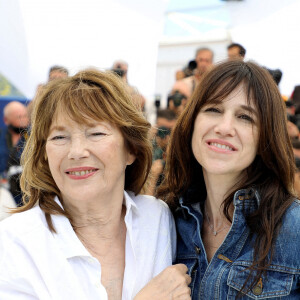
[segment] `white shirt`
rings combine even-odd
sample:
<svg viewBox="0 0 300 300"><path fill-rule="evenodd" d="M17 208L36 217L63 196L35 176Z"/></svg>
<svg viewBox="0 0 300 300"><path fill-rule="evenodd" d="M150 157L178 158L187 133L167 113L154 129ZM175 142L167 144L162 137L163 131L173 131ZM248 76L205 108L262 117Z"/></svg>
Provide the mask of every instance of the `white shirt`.
<svg viewBox="0 0 300 300"><path fill-rule="evenodd" d="M90 255L75 233L68 219L60 215L52 215L53 223L57 233L52 233L47 226L44 212L37 206L27 211L16 214L0 223L0 299L7 300L23 299L58 300L74 300L97 299L104 300L108 299L106 291L101 282L101 266L98 260ZM176 238L174 220L166 204L154 197L138 195L124 192L126 208L125 222L127 227L125 253L125 265L122 300L130 300L155 276L172 263L175 253Z"/></svg>

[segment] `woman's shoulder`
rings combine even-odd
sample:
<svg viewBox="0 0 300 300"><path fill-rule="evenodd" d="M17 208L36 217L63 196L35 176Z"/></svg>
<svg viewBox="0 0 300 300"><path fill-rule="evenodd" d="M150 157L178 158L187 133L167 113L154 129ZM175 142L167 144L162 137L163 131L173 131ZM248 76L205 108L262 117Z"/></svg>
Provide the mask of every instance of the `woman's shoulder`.
<svg viewBox="0 0 300 300"><path fill-rule="evenodd" d="M299 232L300 230L300 200L298 199L294 199L290 206L287 210L285 214L283 224L290 224L294 226L297 225L299 225Z"/></svg>
<svg viewBox="0 0 300 300"><path fill-rule="evenodd" d="M136 209L137 214L136 215L140 221L147 220L148 223L163 222L169 224L173 222L173 217L171 212L167 204L161 200L149 195L139 195L141 194L136 195L131 192L127 192L127 193Z"/></svg>
<svg viewBox="0 0 300 300"><path fill-rule="evenodd" d="M18 236L22 237L23 236L29 233L29 234L34 230L39 230L45 227L46 225L45 215L39 207L40 206L36 206L23 212L13 214L7 218L0 222L0 235L2 238L6 236L8 239L12 239Z"/></svg>
<svg viewBox="0 0 300 300"><path fill-rule="evenodd" d="M136 205L139 211L140 210L151 210L152 212L157 211L162 211L167 213L171 213L170 212L168 205L165 202L160 199L154 197L154 196L138 194L139 195L136 195L132 192L127 192L130 197Z"/></svg>
<svg viewBox="0 0 300 300"><path fill-rule="evenodd" d="M295 199L287 210L283 217L282 222L277 238L276 238L273 261L273 265L279 270L286 270L300 274L300 255L299 251L300 245L300 238L299 240L300 232L300 201L297 199Z"/></svg>
<svg viewBox="0 0 300 300"><path fill-rule="evenodd" d="M282 223L279 234L280 234L282 238L286 239L287 237L299 237L300 233L300 200L295 198L283 216L282 221ZM299 248L300 246L300 239L298 238L297 239L299 243Z"/></svg>

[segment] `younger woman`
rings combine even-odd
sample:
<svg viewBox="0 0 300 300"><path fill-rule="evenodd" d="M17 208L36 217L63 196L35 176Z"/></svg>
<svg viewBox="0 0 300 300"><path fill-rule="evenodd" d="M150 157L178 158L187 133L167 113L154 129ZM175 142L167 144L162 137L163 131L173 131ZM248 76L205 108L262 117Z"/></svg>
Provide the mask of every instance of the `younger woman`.
<svg viewBox="0 0 300 300"><path fill-rule="evenodd" d="M174 208L178 234L177 251L177 261L186 264L192 277L192 299L274 299L300 299L300 253L300 202L293 197L294 159L292 149L287 130L284 105L277 87L270 75L262 68L251 62L233 61L219 64L207 74L197 88L174 128L167 156L167 171L165 183L158 196L165 198Z"/></svg>

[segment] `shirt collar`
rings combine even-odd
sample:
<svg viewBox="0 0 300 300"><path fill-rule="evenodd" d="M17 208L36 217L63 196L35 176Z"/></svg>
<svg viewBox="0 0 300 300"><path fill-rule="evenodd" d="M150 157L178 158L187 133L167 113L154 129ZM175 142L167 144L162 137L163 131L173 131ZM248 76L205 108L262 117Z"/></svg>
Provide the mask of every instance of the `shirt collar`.
<svg viewBox="0 0 300 300"><path fill-rule="evenodd" d="M138 208L136 204L133 200L132 197L134 196L133 192L130 192L124 191L124 199L123 203L126 207L126 215L130 214L132 210L132 212L138 214Z"/></svg>
<svg viewBox="0 0 300 300"><path fill-rule="evenodd" d="M68 218L62 215L51 215L52 220L56 233L53 233L53 236L56 241L58 245L61 249L64 256L68 258L79 256L91 256L79 239L74 231ZM63 208L63 207L57 196L55 197L55 201L59 206Z"/></svg>
<svg viewBox="0 0 300 300"><path fill-rule="evenodd" d="M91 256L87 249L83 245L79 239L74 231L68 218L62 215L51 215L52 220L56 233L52 233L54 238L61 249L63 254L67 259L69 258L81 256ZM135 214L139 215L138 214L138 208L136 204L132 199L133 193L124 191L124 199L123 203L126 207L126 213L125 217L126 229L131 236L132 230L132 220ZM55 201L59 206L63 208L63 207L57 196L55 197Z"/></svg>

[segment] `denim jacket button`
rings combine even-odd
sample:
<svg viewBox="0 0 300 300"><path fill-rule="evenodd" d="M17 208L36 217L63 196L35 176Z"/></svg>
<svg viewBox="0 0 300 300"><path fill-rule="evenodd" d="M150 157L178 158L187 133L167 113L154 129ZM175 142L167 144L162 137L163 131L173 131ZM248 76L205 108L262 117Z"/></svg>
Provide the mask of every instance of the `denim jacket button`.
<svg viewBox="0 0 300 300"><path fill-rule="evenodd" d="M257 296L261 294L262 292L262 288L258 285L256 286L252 289L253 294Z"/></svg>
<svg viewBox="0 0 300 300"><path fill-rule="evenodd" d="M195 250L198 255L199 255L201 251L199 247L195 246Z"/></svg>
<svg viewBox="0 0 300 300"><path fill-rule="evenodd" d="M239 196L238 199L240 200L244 200L244 196Z"/></svg>
<svg viewBox="0 0 300 300"><path fill-rule="evenodd" d="M257 296L261 294L262 292L263 285L263 281L261 277L258 282L253 288L252 290L253 294Z"/></svg>

